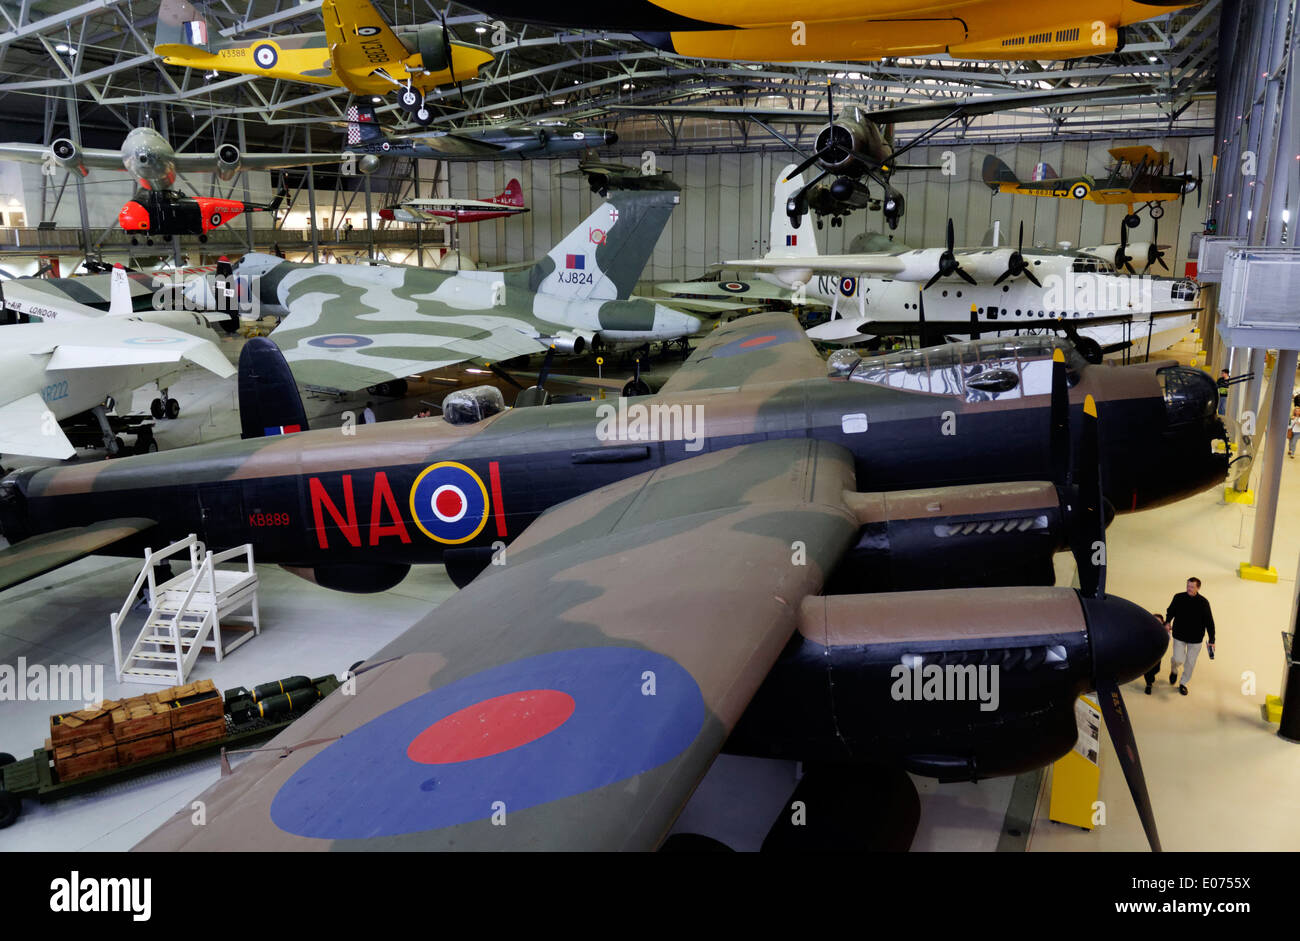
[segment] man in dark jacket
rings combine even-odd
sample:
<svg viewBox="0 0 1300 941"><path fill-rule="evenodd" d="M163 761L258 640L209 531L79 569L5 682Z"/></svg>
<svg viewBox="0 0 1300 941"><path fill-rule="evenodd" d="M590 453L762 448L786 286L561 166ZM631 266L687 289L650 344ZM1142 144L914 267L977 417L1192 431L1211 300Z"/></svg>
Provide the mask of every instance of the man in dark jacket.
<svg viewBox="0 0 1300 941"><path fill-rule="evenodd" d="M1188 694L1187 685L1190 681L1203 641L1208 633L1209 656L1214 659L1215 647L1215 628L1210 606L1208 600L1200 594L1201 582L1197 577L1188 578L1185 592L1174 596L1166 612L1166 622L1172 629L1173 648L1170 678L1171 685L1179 682L1179 691L1183 696ZM1178 673L1183 669L1180 683Z"/></svg>

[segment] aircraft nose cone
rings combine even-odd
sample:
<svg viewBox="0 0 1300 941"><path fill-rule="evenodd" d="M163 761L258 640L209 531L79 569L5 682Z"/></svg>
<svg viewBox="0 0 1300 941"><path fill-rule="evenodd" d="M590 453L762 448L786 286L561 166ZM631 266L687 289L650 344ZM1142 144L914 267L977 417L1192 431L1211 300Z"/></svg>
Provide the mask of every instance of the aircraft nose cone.
<svg viewBox="0 0 1300 941"><path fill-rule="evenodd" d="M610 130L606 130L604 133L604 144L608 146L617 143L619 138L617 132Z"/></svg>
<svg viewBox="0 0 1300 941"><path fill-rule="evenodd" d="M1092 646L1094 677L1111 679L1118 683L1128 682L1142 675L1163 656L1168 645L1169 635L1156 616L1133 603L1118 597L1084 599L1083 603Z"/></svg>

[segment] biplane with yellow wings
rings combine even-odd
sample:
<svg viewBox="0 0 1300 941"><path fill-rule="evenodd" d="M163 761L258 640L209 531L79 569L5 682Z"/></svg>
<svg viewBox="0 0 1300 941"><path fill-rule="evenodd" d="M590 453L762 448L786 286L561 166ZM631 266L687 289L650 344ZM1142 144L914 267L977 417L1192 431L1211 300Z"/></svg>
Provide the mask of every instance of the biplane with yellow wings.
<svg viewBox="0 0 1300 941"><path fill-rule="evenodd" d="M1188 193L1196 192L1199 206L1202 178L1200 157L1195 177L1186 170L1175 174L1170 153L1144 145L1111 148L1109 152L1115 161L1102 176L1059 177L1053 172L1035 173L1032 180L1021 180L1006 163L992 155L985 157L981 178L994 192L1023 194L1041 197L1085 199L1104 205L1127 205L1125 225L1131 228L1139 224L1139 212L1146 208L1154 221L1165 214L1161 202L1184 199Z"/></svg>
<svg viewBox="0 0 1300 941"><path fill-rule="evenodd" d="M494 56L480 47L454 42L445 22L392 28L369 0L324 0L321 9L324 31L249 40L210 42L206 17L188 0L164 0L160 7L154 50L166 63L207 71L230 72L349 89L354 95L377 96L397 91L399 104L419 123L427 125L433 118L425 103L426 94L437 87L474 77Z"/></svg>

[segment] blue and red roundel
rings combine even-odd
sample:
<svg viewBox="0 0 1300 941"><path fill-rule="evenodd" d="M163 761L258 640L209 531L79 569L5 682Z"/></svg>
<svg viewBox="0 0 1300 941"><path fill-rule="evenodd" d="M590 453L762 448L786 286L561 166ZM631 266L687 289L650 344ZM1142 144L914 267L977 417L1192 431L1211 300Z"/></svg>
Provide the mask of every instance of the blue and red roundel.
<svg viewBox="0 0 1300 941"><path fill-rule="evenodd" d="M371 345L375 341L371 338L359 335L347 334L331 334L312 338L307 341L308 345L329 349L353 349Z"/></svg>
<svg viewBox="0 0 1300 941"><path fill-rule="evenodd" d="M839 290L842 296L848 297L852 297L857 287L857 280L853 277L842 277L839 283Z"/></svg>
<svg viewBox="0 0 1300 941"><path fill-rule="evenodd" d="M489 818L503 803L506 814L590 791L643 773L677 757L696 740L707 713L698 685L685 669L667 656L637 648L606 647L569 650L535 656L480 672L424 694L385 713L340 738L304 764L280 788L271 802L271 821L283 831L318 839L355 839L416 833Z"/></svg>
<svg viewBox="0 0 1300 941"><path fill-rule="evenodd" d="M733 340L718 347L712 354L714 358L724 358L743 354L753 351L792 342L806 341L806 336L803 332L784 328L778 328L770 333Z"/></svg>
<svg viewBox="0 0 1300 941"><path fill-rule="evenodd" d="M457 544L468 542L482 531L489 515L488 491L481 479L468 466L455 462L440 462L427 468L419 474L411 488L410 507L412 518L421 531L430 538L440 543Z"/></svg>

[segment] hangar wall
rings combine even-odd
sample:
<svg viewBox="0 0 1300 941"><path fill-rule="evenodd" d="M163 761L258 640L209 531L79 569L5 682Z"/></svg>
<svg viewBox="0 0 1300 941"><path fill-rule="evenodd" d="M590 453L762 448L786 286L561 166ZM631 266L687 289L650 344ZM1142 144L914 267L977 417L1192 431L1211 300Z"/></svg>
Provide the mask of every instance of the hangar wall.
<svg viewBox="0 0 1300 941"><path fill-rule="evenodd" d="M948 216L953 217L957 244L978 245L994 221L1000 221L1004 240L1014 240L1018 224L1024 220L1026 242L1051 247L1064 240L1078 246L1117 241L1125 208L1078 201L993 194L979 177L983 161L990 152L1009 164L1022 179L1028 179L1037 163L1046 162L1063 175L1101 174L1110 161L1109 147L1147 143L1172 153L1178 173L1201 157L1207 193L1210 186L1212 137L1174 137L1163 143L1146 138L916 148L905 156L908 164L940 164L945 150L954 152L956 173L948 177L937 171L900 172L892 179L907 201L906 214L894 236L915 248L943 244ZM766 251L775 176L791 161L784 152L660 155L656 160L682 188L682 201L661 238L644 276L648 281L699 278L717 261L754 256ZM511 177L519 177L531 211L519 218L461 227L461 249L486 266L540 257L592 210L594 197L582 176L565 174L577 166L575 159L444 164L437 195L486 199L499 193ZM1167 257L1174 275L1183 275L1191 234L1199 232L1210 209L1192 194L1185 205L1166 203L1159 229L1160 242L1176 248ZM846 218L844 228L825 227L817 235L821 252L846 252L853 236L885 227L879 212L860 212ZM1131 240L1150 240L1151 223L1144 213L1142 226L1130 231ZM421 166L421 176L432 180L438 168L428 160Z"/></svg>

